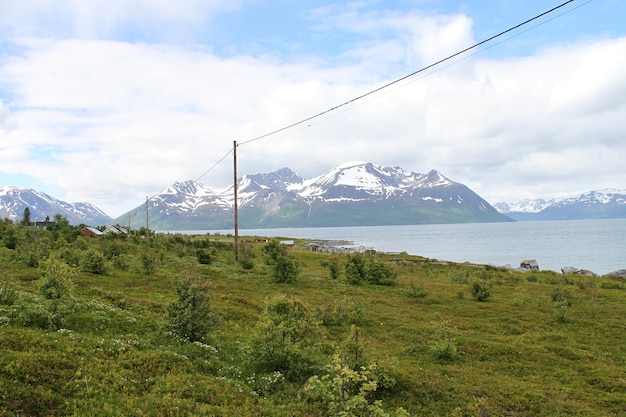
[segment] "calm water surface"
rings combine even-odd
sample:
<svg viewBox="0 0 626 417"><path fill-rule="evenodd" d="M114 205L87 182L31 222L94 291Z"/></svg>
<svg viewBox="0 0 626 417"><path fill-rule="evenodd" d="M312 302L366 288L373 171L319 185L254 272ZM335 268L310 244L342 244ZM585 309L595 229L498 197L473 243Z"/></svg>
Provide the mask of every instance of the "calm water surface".
<svg viewBox="0 0 626 417"><path fill-rule="evenodd" d="M604 220L582 220L527 222L430 225L306 228L258 229L239 229L240 236L250 235L333 240L345 240L383 252L406 252L410 254L449 261L489 264L498 266L509 265L517 267L522 259L536 259L541 269L557 271L566 266L588 269L600 275L620 269L626 269L626 219L608 219ZM216 231L188 231L187 233L204 233ZM221 233L233 233L233 230L222 230Z"/></svg>

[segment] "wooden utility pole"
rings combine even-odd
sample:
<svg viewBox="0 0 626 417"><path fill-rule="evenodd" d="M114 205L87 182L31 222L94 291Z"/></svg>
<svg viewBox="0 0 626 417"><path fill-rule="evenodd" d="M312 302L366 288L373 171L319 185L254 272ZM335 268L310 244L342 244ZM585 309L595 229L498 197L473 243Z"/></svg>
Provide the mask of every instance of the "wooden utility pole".
<svg viewBox="0 0 626 417"><path fill-rule="evenodd" d="M235 258L236 263L239 259L239 244L238 221L238 206L237 183L237 142L233 140L233 150L234 172L234 233L234 238Z"/></svg>

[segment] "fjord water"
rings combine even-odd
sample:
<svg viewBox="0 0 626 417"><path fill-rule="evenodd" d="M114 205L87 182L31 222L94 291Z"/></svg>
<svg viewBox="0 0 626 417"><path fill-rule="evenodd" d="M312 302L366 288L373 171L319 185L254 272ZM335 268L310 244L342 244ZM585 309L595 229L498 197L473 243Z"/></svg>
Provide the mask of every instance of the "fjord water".
<svg viewBox="0 0 626 417"><path fill-rule="evenodd" d="M331 240L348 240L358 246L362 246L382 252L406 252L412 255L457 262L469 262L499 266L510 265L517 268L522 259L537 259L540 269L560 272L561 267L568 266L590 270L600 275L620 269L626 269L626 219L605 219L601 220L582 220L492 223L450 224L394 226L340 227L263 229L240 229L240 235ZM219 232L232 234L232 230Z"/></svg>

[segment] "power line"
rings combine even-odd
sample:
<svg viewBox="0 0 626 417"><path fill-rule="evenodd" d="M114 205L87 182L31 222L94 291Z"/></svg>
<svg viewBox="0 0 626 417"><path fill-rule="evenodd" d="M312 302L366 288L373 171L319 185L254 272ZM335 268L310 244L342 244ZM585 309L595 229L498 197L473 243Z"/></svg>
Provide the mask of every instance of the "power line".
<svg viewBox="0 0 626 417"><path fill-rule="evenodd" d="M568 0L561 4L539 14L523 22L509 28L447 57L379 87L338 105L316 114L308 117L296 122L245 141L238 143L236 147L260 140L306 123L312 120L328 114L389 88L426 71L443 63L451 60L467 52L539 19L575 1L576 0ZM586 5L594 0L589 0L580 5L554 17L529 28L522 32L505 39L485 49L494 47L524 33ZM214 169L235 150L231 149L194 181L198 181ZM478 51L473 54L458 61L452 62L441 70L462 61L482 51ZM309 127L303 125L303 129ZM424 75L421 79L428 75Z"/></svg>
<svg viewBox="0 0 626 417"><path fill-rule="evenodd" d="M231 149L214 164L195 180L197 182L207 174L217 167L221 162L233 152L233 149Z"/></svg>
<svg viewBox="0 0 626 417"><path fill-rule="evenodd" d="M576 0L569 0L514 26L449 56L402 77L381 86L345 102L314 115L275 130L256 137L239 143L239 146L253 142L281 132L310 121L369 96L403 81L436 66L442 63L450 60L468 51L476 48L497 38L528 24L565 6L570 3Z"/></svg>

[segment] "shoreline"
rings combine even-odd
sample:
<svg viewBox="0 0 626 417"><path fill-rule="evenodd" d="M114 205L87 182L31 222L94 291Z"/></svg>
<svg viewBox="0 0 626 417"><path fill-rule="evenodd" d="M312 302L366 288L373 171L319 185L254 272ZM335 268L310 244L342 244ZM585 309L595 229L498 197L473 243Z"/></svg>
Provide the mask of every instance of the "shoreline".
<svg viewBox="0 0 626 417"><path fill-rule="evenodd" d="M462 262L426 257L405 252L396 252L378 251L372 248L357 244L353 241L347 240L316 239L296 238L305 242L302 245L312 251L318 252L329 253L346 254L358 252L364 252L368 250L374 250L379 253L390 255L406 253L410 256L415 256L443 264L467 264L477 266L492 267L521 272L531 272L535 269L529 265L523 268L524 263L534 262L537 267L537 272L541 270L535 260L521 260L519 267L515 268L509 264L503 265L496 265L488 263L475 263L467 261ZM626 269L620 269L606 273L601 275L587 269L570 266L563 266L560 271L551 271L563 275L589 276L626 279Z"/></svg>

